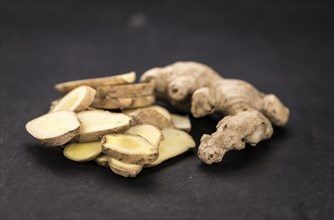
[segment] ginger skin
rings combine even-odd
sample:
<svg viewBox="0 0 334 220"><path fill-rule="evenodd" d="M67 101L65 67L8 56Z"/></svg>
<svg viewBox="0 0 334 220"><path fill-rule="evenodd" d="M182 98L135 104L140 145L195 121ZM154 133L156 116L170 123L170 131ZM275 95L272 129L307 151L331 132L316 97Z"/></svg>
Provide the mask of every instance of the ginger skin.
<svg viewBox="0 0 334 220"><path fill-rule="evenodd" d="M225 116L217 125L217 131L210 135L204 134L201 139L201 143L198 150L198 156L205 163L209 164L220 162L227 151L232 150L240 150L245 148L245 142L253 146L261 141L270 138L273 133L272 124L278 127L283 126L287 123L289 116L289 110L274 94L265 94L260 92L250 84L242 80L230 79L225 79L212 69L206 65L194 62L178 62L162 68L154 68L145 72L141 78L141 82L153 82L155 86L155 92L158 97L166 100L178 108L192 113L194 117L201 117L216 112L221 113Z"/></svg>

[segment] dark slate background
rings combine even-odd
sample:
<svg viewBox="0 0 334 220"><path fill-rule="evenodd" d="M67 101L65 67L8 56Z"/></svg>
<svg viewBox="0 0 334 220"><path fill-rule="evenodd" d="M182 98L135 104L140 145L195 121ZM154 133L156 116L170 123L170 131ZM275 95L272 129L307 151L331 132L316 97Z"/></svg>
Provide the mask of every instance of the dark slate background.
<svg viewBox="0 0 334 220"><path fill-rule="evenodd" d="M242 1L172 2L117 2L13 1L1 1L1 215L1 219L238 219L333 219L333 43L333 3L329 1L285 2ZM179 60L193 60L206 63L221 73L224 77L239 78L249 81L262 91L276 93L291 109L291 117L288 125L282 129L276 129L272 139L239 152L229 152L222 163L211 166L204 165L196 156L196 150L174 159L154 168L146 169L135 179L125 179L113 174L109 169L100 167L92 162L81 164L66 160L59 149L41 146L26 133L24 126L27 121L46 112L51 101L59 96L53 89L54 83L81 78L113 75L134 70L139 74L152 67L166 65ZM214 131L218 118L208 117L194 120L192 134L198 144L201 134Z"/></svg>

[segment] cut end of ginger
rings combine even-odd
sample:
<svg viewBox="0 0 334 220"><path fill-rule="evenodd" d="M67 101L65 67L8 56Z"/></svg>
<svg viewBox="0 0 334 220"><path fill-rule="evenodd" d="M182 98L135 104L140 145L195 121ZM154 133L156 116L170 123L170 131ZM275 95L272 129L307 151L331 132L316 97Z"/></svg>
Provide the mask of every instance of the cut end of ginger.
<svg viewBox="0 0 334 220"><path fill-rule="evenodd" d="M75 113L70 111L59 111L57 112L49 113L41 116L30 121L26 125L26 130L35 138L46 145L51 146L60 146L66 143L76 136L78 136L80 123Z"/></svg>
<svg viewBox="0 0 334 220"><path fill-rule="evenodd" d="M65 147L63 153L65 157L71 160L78 162L83 162L93 160L100 154L101 154L102 150L101 142L99 140L98 142L82 143L74 143L69 145Z"/></svg>

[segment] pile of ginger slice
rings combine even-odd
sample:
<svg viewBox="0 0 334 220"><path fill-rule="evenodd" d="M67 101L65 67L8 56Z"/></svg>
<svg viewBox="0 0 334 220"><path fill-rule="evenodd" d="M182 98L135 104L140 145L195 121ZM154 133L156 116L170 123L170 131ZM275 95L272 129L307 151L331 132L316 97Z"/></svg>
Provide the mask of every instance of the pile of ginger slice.
<svg viewBox="0 0 334 220"><path fill-rule="evenodd" d="M195 147L195 141L188 133L191 129L191 123L188 115L181 115L171 114L164 106L155 105L154 85L150 83L135 83L136 77L135 71L129 73L112 76L73 81L56 84L55 89L64 95L61 98L52 102L49 112L28 122L25 129L43 145L62 148L64 157L76 162L94 161L101 166L109 167L115 173L124 177L134 177L140 173L143 167L149 167L156 166L169 159L188 151Z"/></svg>

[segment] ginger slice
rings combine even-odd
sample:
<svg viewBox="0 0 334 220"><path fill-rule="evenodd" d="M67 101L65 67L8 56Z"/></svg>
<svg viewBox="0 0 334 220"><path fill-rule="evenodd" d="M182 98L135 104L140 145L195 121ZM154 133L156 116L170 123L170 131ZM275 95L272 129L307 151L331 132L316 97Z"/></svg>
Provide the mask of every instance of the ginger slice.
<svg viewBox="0 0 334 220"><path fill-rule="evenodd" d="M58 101L50 111L51 112L53 112L63 110L75 111L76 112L81 111L86 109L90 106L94 99L96 92L96 90L91 87L87 86L81 86L74 89L68 93L62 98Z"/></svg>
<svg viewBox="0 0 334 220"><path fill-rule="evenodd" d="M191 129L191 123L188 115L182 116L183 115L171 114L171 118L173 123L175 127L175 128L186 131L187 132L189 132Z"/></svg>
<svg viewBox="0 0 334 220"><path fill-rule="evenodd" d="M80 121L78 119L75 113L70 111L59 111L57 112L49 113L41 116L30 121L26 125L26 129L32 136L38 140L43 144L50 146L60 146L68 142L72 139L79 134Z"/></svg>
<svg viewBox="0 0 334 220"><path fill-rule="evenodd" d="M109 157L107 155L103 154L99 156L94 160L98 165L106 167L109 167L108 160Z"/></svg>
<svg viewBox="0 0 334 220"><path fill-rule="evenodd" d="M150 95L146 96L128 98L100 98L96 97L92 103L92 107L96 108L105 109L116 109L133 108L147 106L152 104L155 100L155 96L153 95Z"/></svg>
<svg viewBox="0 0 334 220"><path fill-rule="evenodd" d="M139 108L135 108L127 109L122 110L123 113L127 115L129 115L139 109L152 109L157 111L166 117L167 119L172 120L170 112L165 108L161 106L155 105L153 105L151 106Z"/></svg>
<svg viewBox="0 0 334 220"><path fill-rule="evenodd" d="M162 114L156 110L148 108L146 109L139 109L130 115L137 125L138 124L149 124L154 126L161 130L165 128L173 127L172 121L167 118Z"/></svg>
<svg viewBox="0 0 334 220"><path fill-rule="evenodd" d="M80 143L74 143L67 145L64 149L63 153L65 157L71 160L78 162L83 162L93 160L102 152L102 148L101 143L99 140L98 142Z"/></svg>
<svg viewBox="0 0 334 220"><path fill-rule="evenodd" d="M190 149L195 147L195 142L191 136L187 133L181 130L176 129L172 128L168 128L168 129L161 130L164 137L164 140L160 142L159 149L159 157L153 162L146 164L146 166L155 166L169 159L179 155L185 152Z"/></svg>
<svg viewBox="0 0 334 220"><path fill-rule="evenodd" d="M134 84L116 85L114 85L103 86L97 87L97 97L108 98L127 98L145 96L149 95L153 95L153 91L154 87L152 83L138 83Z"/></svg>
<svg viewBox="0 0 334 220"><path fill-rule="evenodd" d="M154 146L148 141L144 138L138 135L130 134L109 134L104 136L101 142L102 143L103 153L104 153L113 158L125 163L141 165L155 161L158 157L158 149Z"/></svg>
<svg viewBox="0 0 334 220"><path fill-rule="evenodd" d="M165 116L168 120L171 120L171 115L169 111L165 108L161 106L155 105L148 107L149 108L157 111L161 114Z"/></svg>
<svg viewBox="0 0 334 220"><path fill-rule="evenodd" d="M140 165L125 163L110 157L108 157L108 161L110 169L115 173L121 176L126 177L134 177L139 173L140 173L143 167L143 165Z"/></svg>
<svg viewBox="0 0 334 220"><path fill-rule="evenodd" d="M101 140L104 135L106 134L123 132L125 130L130 126L132 122L131 118L122 113L112 113L107 111L97 110L93 110L89 111L83 111L78 113L77 115L79 119L82 123L80 127L79 138L79 142L89 142Z"/></svg>
<svg viewBox="0 0 334 220"><path fill-rule="evenodd" d="M135 72L129 72L131 73L122 74L113 76L96 78L87 79L71 81L57 84L54 86L57 91L64 93L66 93L72 90L77 87L84 85L90 86L94 88L96 88L100 86L113 85L125 84L132 83L136 80L136 76Z"/></svg>
<svg viewBox="0 0 334 220"><path fill-rule="evenodd" d="M139 135L143 137L150 142L153 146L158 147L160 143L163 139L163 136L160 130L157 128L151 125L145 124L140 124L142 125L137 125L132 127L128 130L125 132L128 134L132 134Z"/></svg>

